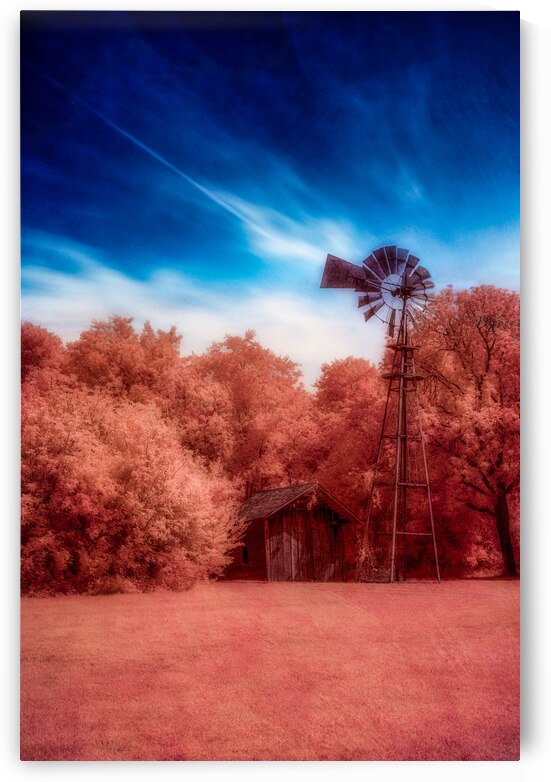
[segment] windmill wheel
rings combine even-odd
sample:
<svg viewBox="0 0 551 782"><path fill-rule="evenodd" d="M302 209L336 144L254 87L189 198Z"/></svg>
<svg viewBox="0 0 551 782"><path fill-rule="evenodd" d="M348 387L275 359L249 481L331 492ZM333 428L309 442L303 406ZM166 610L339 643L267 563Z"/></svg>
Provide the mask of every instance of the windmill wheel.
<svg viewBox="0 0 551 782"><path fill-rule="evenodd" d="M429 289L435 288L427 269L419 265L419 258L409 253L407 249L394 246L385 246L374 251L362 262L366 281L363 285L359 279L355 289L359 291L366 290L365 295L360 296L358 306L365 309L364 316L366 321L375 316L388 326L388 335L394 336L395 326L400 320L405 306L407 315L414 322L426 307L430 299Z"/></svg>

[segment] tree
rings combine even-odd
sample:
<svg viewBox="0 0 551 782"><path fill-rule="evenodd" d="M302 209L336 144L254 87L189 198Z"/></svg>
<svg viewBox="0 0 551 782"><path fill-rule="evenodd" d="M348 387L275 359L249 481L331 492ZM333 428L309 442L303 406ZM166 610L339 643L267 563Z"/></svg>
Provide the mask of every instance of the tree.
<svg viewBox="0 0 551 782"><path fill-rule="evenodd" d="M315 385L315 407L319 432L319 456L318 469L321 481L338 495L346 496L358 514L363 517L367 506L384 404L384 387L378 369L365 359L348 357L322 366L321 374Z"/></svg>
<svg viewBox="0 0 551 782"><path fill-rule="evenodd" d="M28 592L104 591L108 589L150 589L157 585L181 589L196 580L221 572L241 530L235 520L236 496L232 484L215 469L207 469L190 451L181 447L176 432L154 404L116 398L101 390L82 387L72 378L60 375L54 384L48 375L38 372L25 385L22 402L22 587Z"/></svg>
<svg viewBox="0 0 551 782"><path fill-rule="evenodd" d="M191 356L183 360L178 374L175 378L169 393L166 393L160 404L164 414L174 425L182 445L191 451L208 465L220 465L223 469L230 458L233 448L233 435L230 412L231 406L230 394L223 384L205 374L197 365L197 357Z"/></svg>
<svg viewBox="0 0 551 782"><path fill-rule="evenodd" d="M418 362L419 368L427 377L426 398L430 406L430 433L432 444L447 458L435 467L447 471L449 485L469 510L493 518L505 573L514 577L517 573L510 510L510 498L518 491L520 474L519 461L519 367L520 331L519 316L520 304L518 294L490 286L482 286L466 291L444 290L427 313L416 338L420 348Z"/></svg>
<svg viewBox="0 0 551 782"><path fill-rule="evenodd" d="M114 315L105 321L93 321L92 326L81 334L78 340L68 345L68 370L80 383L92 389L101 389L116 398L123 398L134 402L153 403L159 408L165 420L169 420L176 428L182 445L208 464L225 463L231 450L231 436L228 411L230 404L228 392L221 383L198 371L194 357L182 358L180 354L181 337L173 326L169 331L154 330L147 321L140 334L133 326L133 319Z"/></svg>
<svg viewBox="0 0 551 782"><path fill-rule="evenodd" d="M148 321L139 334L132 324L134 319L113 315L105 321L94 320L90 328L81 333L79 339L67 345L68 369L81 383L91 388L101 388L118 397L125 397L137 401L158 401L173 396L181 364L180 349L181 338L173 327L167 332L160 330L154 332Z"/></svg>
<svg viewBox="0 0 551 782"><path fill-rule="evenodd" d="M35 370L46 369L57 371L65 361L63 342L59 337L46 329L28 322L23 322L21 328L21 379L23 383L30 377Z"/></svg>
<svg viewBox="0 0 551 782"><path fill-rule="evenodd" d="M248 496L255 491L285 483L291 484L299 481L304 472L300 457L302 437L309 425L308 408L308 395L302 385L297 365L287 357L280 357L259 344L253 331L248 331L244 337L227 336L223 342L213 344L205 354L194 358L192 364L195 371L208 382L218 384L227 394L227 403L221 411L229 425L231 445L225 463L226 472L233 479L242 481L244 496Z"/></svg>
<svg viewBox="0 0 551 782"><path fill-rule="evenodd" d="M348 357L322 366L321 374L315 385L316 390L314 400L316 428L316 438L313 444L312 472L316 479L325 486L337 497L341 498L365 522L368 502L373 475L384 401L384 388L379 372L376 367L364 359ZM357 563L359 547L363 540L364 527L362 523L359 527L347 526L345 537L346 556L351 568Z"/></svg>

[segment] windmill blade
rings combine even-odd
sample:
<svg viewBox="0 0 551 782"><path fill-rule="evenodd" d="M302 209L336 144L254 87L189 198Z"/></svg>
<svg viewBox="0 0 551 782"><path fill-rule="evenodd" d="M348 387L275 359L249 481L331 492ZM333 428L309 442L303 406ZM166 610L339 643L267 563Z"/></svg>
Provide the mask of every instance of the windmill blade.
<svg viewBox="0 0 551 782"><path fill-rule="evenodd" d="M420 283L423 284L426 279L427 281L430 277L430 272L424 267L418 266L415 271L411 274L410 279L410 285L413 285L414 287Z"/></svg>
<svg viewBox="0 0 551 782"><path fill-rule="evenodd" d="M407 249L397 247L397 273L402 274L407 265L407 261L409 253Z"/></svg>
<svg viewBox="0 0 551 782"><path fill-rule="evenodd" d="M406 268L407 274L409 277L419 262L419 258L415 256L410 254L408 258L406 264Z"/></svg>
<svg viewBox="0 0 551 782"><path fill-rule="evenodd" d="M400 262L404 262L407 261L409 255L409 251L405 248L397 247L397 248L396 252L397 258Z"/></svg>
<svg viewBox="0 0 551 782"><path fill-rule="evenodd" d="M378 272L366 266L363 266L366 279L379 285L380 286L383 282Z"/></svg>
<svg viewBox="0 0 551 782"><path fill-rule="evenodd" d="M328 253L320 287L323 288L354 288L360 281L365 282L366 276L363 268L332 255Z"/></svg>
<svg viewBox="0 0 551 782"><path fill-rule="evenodd" d="M410 289L410 297L413 298L417 297L421 297L425 300L429 300L428 299L430 295L428 291L422 286L419 286L413 289Z"/></svg>
<svg viewBox="0 0 551 782"><path fill-rule="evenodd" d="M422 287L419 287L415 289L410 289L410 299L414 299L416 297L424 297L427 295Z"/></svg>
<svg viewBox="0 0 551 782"><path fill-rule="evenodd" d="M387 332L390 337L393 338L394 336L395 330L395 326L396 314L397 310L393 309L391 313L390 319Z"/></svg>
<svg viewBox="0 0 551 782"><path fill-rule="evenodd" d="M414 311L412 308L408 308L407 312L407 316L413 328L415 329L419 328L420 324L419 317L419 313Z"/></svg>
<svg viewBox="0 0 551 782"><path fill-rule="evenodd" d="M412 296L410 300L412 304L415 304L419 307L425 308L429 302L426 296Z"/></svg>
<svg viewBox="0 0 551 782"><path fill-rule="evenodd" d="M422 298L422 305L424 311L432 302L434 302L435 298L433 295L426 293ZM420 302L414 302L418 304Z"/></svg>
<svg viewBox="0 0 551 782"><path fill-rule="evenodd" d="M426 308L427 304L426 300L417 301L410 299L409 305L412 311L416 314L421 314Z"/></svg>
<svg viewBox="0 0 551 782"><path fill-rule="evenodd" d="M384 254L385 256L386 266L388 269L388 274L391 275L392 271L390 259L387 254L386 249L387 248L383 247Z"/></svg>
<svg viewBox="0 0 551 782"><path fill-rule="evenodd" d="M366 279L367 280L363 281L358 280L354 288L355 292L367 292L378 293L378 295L381 295L381 284L377 281L370 279Z"/></svg>
<svg viewBox="0 0 551 782"><path fill-rule="evenodd" d="M365 295L359 297L358 303L358 307L360 308L365 306L372 305L378 301L378 300L382 300L380 293L368 293Z"/></svg>
<svg viewBox="0 0 551 782"><path fill-rule="evenodd" d="M389 267L391 274L396 274L398 269L397 258L396 254L397 248L396 246L385 246L384 250L385 250L388 261Z"/></svg>
<svg viewBox="0 0 551 782"><path fill-rule="evenodd" d="M375 255L375 253L371 253L363 262L364 266L371 274L374 277L380 281L382 281L387 275L381 266Z"/></svg>
<svg viewBox="0 0 551 782"><path fill-rule="evenodd" d="M373 252L373 256L376 258L379 265L383 272L385 277L392 273L390 270L385 248L381 247Z"/></svg>
<svg viewBox="0 0 551 782"><path fill-rule="evenodd" d="M424 310L416 309L412 307L408 307L407 313L416 328L422 326L426 322L426 318L424 314Z"/></svg>
<svg viewBox="0 0 551 782"><path fill-rule="evenodd" d="M372 305L368 310L364 312L364 318L366 322L372 317L377 314L381 308L386 303L381 299L380 301Z"/></svg>
<svg viewBox="0 0 551 782"><path fill-rule="evenodd" d="M421 284L418 280L412 287L410 284L410 291L412 297L418 296L422 296L428 299L432 297L433 299L435 295L429 292L434 288L434 283L430 280L426 280Z"/></svg>
<svg viewBox="0 0 551 782"><path fill-rule="evenodd" d="M425 308L428 304L429 301L428 294L421 292L415 292L410 298L410 302L416 304Z"/></svg>
<svg viewBox="0 0 551 782"><path fill-rule="evenodd" d="M410 298L413 300L420 299L426 302L428 299L429 294L422 288L419 288L412 291L411 296Z"/></svg>

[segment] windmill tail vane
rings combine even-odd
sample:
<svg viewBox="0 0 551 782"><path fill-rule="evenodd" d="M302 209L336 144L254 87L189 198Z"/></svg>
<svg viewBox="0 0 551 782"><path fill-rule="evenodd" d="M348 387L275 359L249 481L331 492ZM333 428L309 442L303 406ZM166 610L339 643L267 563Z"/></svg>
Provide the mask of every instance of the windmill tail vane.
<svg viewBox="0 0 551 782"><path fill-rule="evenodd" d="M415 363L416 346L411 341L411 326L415 327L432 298L433 283L429 271L420 264L420 259L402 247L385 246L371 252L360 266L328 254L321 282L321 288L348 288L360 293L358 307L362 308L366 322L375 317L386 325L387 335L396 340L389 345L393 354L391 371L382 376L388 381L386 401L378 444L376 460L357 572L357 580L407 580L412 571L415 577L426 577L427 565L431 575L440 581L440 573L425 444L419 399L418 383L425 378L417 374Z"/></svg>

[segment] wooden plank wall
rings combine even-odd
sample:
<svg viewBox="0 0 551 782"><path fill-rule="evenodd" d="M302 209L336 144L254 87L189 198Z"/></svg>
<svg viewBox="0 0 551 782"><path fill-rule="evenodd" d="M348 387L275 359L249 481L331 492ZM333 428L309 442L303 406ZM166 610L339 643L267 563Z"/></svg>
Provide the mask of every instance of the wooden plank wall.
<svg viewBox="0 0 551 782"><path fill-rule="evenodd" d="M345 577L343 528L341 523L331 524L339 521L332 511L323 507L308 509L298 504L287 508L266 520L266 555L268 580L277 581L342 581Z"/></svg>
<svg viewBox="0 0 551 782"><path fill-rule="evenodd" d="M269 518L256 520L250 524L243 541L247 547L249 562L244 564L241 547L234 550L232 563L226 568L225 577L229 579L242 579L284 581L345 581L347 576L343 527L335 513L322 504L310 509L299 503L295 503Z"/></svg>

